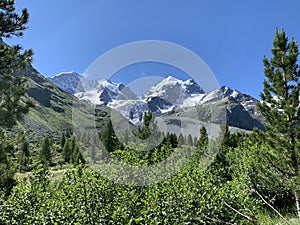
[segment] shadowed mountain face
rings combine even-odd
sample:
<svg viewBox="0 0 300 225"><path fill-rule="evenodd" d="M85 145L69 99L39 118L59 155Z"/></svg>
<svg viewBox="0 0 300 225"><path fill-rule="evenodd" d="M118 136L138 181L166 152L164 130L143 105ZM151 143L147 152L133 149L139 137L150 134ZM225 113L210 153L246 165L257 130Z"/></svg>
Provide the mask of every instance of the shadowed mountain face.
<svg viewBox="0 0 300 225"><path fill-rule="evenodd" d="M157 84L151 87L141 96L137 96L127 87L122 84L117 84L108 80L90 81L89 82L85 91L79 91L74 95L84 101L96 105L105 105L118 111L127 119L137 125L141 125L144 112L150 110L157 116L166 114L170 115L174 114L179 115L196 115L195 108L197 108L197 118L202 121L212 121L216 123L221 123L227 121L228 125L246 130L251 130L255 127L262 130L264 129L263 123L264 119L259 113L256 105L258 101L252 97L242 93L232 88L224 86L209 92L205 93L199 84L195 83L195 81L191 79L185 81L169 76ZM56 75L56 80L66 92L70 88L67 86L68 82L62 85L65 81L65 77L61 75ZM73 76L77 77L76 73L68 75ZM69 76L68 80L73 80Z"/></svg>
<svg viewBox="0 0 300 225"><path fill-rule="evenodd" d="M264 120L263 116L259 112L257 106L258 101L254 98L249 95L240 93L240 92L235 90L224 86L219 89L222 91L226 105L227 113L227 117L228 125L230 126L242 128L247 130L251 130L256 127L261 130L264 130Z"/></svg>
<svg viewBox="0 0 300 225"><path fill-rule="evenodd" d="M31 109L29 113L25 116L23 121L21 121L21 125L27 130L27 133L30 137L31 141L38 141L40 137L47 135L55 137L59 137L63 131L67 130L72 128L72 111L73 103L80 105L85 106L85 103L79 100L74 96L60 89L50 82L35 69L30 65L28 65L25 70L17 73L16 76L22 75L28 78L28 96L34 99L35 103L35 107Z"/></svg>

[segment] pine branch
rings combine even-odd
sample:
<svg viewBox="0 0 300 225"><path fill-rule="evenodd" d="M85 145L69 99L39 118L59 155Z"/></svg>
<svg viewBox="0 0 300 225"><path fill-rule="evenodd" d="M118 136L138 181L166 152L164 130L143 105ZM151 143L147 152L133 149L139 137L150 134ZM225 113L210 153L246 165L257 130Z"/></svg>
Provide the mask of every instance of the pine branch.
<svg viewBox="0 0 300 225"><path fill-rule="evenodd" d="M279 167L275 164L274 163L272 159L269 158L271 157L266 156L268 157L266 157L268 161L274 169L278 170L277 171L285 176L290 177L294 176L294 173L289 172L285 171Z"/></svg>

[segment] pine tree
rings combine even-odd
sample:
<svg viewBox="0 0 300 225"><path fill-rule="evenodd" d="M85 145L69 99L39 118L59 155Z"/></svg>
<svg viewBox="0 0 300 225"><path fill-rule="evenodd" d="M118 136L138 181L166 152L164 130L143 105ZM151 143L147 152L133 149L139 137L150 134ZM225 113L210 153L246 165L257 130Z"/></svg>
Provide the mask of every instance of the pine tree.
<svg viewBox="0 0 300 225"><path fill-rule="evenodd" d="M67 138L71 138L73 134L72 128L68 127L66 130L66 136Z"/></svg>
<svg viewBox="0 0 300 225"><path fill-rule="evenodd" d="M149 109L147 113L146 111L144 114L144 119L143 117L144 121L144 125L145 127L149 127L151 121L153 116L151 111Z"/></svg>
<svg viewBox="0 0 300 225"><path fill-rule="evenodd" d="M111 120L108 120L105 125L102 132L101 133L101 140L106 150L106 151L111 152L116 149L115 148L114 132Z"/></svg>
<svg viewBox="0 0 300 225"><path fill-rule="evenodd" d="M193 154L193 159L194 157L195 161L199 161L202 157L208 145L208 135L205 127L203 125L200 129L200 135L199 139L194 140L194 145L196 146L196 150Z"/></svg>
<svg viewBox="0 0 300 225"><path fill-rule="evenodd" d="M71 141L70 140L66 140L66 141L63 148L62 155L62 159L63 157L64 162L69 162L71 157L72 151L71 145Z"/></svg>
<svg viewBox="0 0 300 225"><path fill-rule="evenodd" d="M52 155L51 150L50 141L48 136L46 136L43 141L41 145L40 154L39 153L40 159L42 162L47 164L50 165L52 161Z"/></svg>
<svg viewBox="0 0 300 225"><path fill-rule="evenodd" d="M62 136L60 142L61 147L63 148L65 144L66 140L65 134L62 134Z"/></svg>
<svg viewBox="0 0 300 225"><path fill-rule="evenodd" d="M70 145L71 151L72 153L75 148L77 144L75 137L73 136L70 140L71 145L70 143Z"/></svg>
<svg viewBox="0 0 300 225"><path fill-rule="evenodd" d="M101 140L107 152L111 152L119 148L121 144L119 142L115 134L111 120L107 120L106 124L105 124L100 136L101 136Z"/></svg>
<svg viewBox="0 0 300 225"><path fill-rule="evenodd" d="M297 42L293 39L289 42L284 30L280 32L276 29L272 52L273 56L269 61L265 56L263 60L265 69L264 71L266 78L264 81L264 87L263 91L260 95L263 103L258 103L258 107L261 113L265 118L265 124L266 132L263 136L265 144L268 146L265 156L270 167L277 176L277 180L285 190L290 191L294 193L297 212L300 219L300 207L299 203L300 189L300 177L299 173L300 159L300 111L299 107L300 73L298 62L299 51Z"/></svg>
<svg viewBox="0 0 300 225"><path fill-rule="evenodd" d="M26 82L27 80L21 76L16 76L13 74L19 73L21 69L24 69L27 64L32 61L33 50L28 50L21 53L21 47L18 45L11 47L6 44L2 41L2 38L10 38L14 36L19 37L23 36L23 31L27 28L26 23L28 22L29 14L25 8L19 16L15 11L15 5L14 0L2 0L0 4L0 75L0 126L10 127L16 124L17 120L21 119L24 114L28 112L29 108L33 106L33 101L30 99L25 97L27 89Z"/></svg>
<svg viewBox="0 0 300 225"><path fill-rule="evenodd" d="M70 157L70 162L75 165L79 165L80 163L85 164L85 161L83 156L79 149L78 145L76 143L75 146L73 150L72 149L71 159Z"/></svg>
<svg viewBox="0 0 300 225"><path fill-rule="evenodd" d="M153 116L151 111L149 109L149 111L144 113L143 122L143 128L139 127L138 132L138 137L141 139L146 139L151 135L150 128L150 123L152 119Z"/></svg>
<svg viewBox="0 0 300 225"><path fill-rule="evenodd" d="M200 137L197 143L197 148L206 148L208 144L208 136L206 128L203 125L200 129Z"/></svg>
<svg viewBox="0 0 300 225"><path fill-rule="evenodd" d="M200 157L204 154L204 153L208 145L208 140L209 142L207 131L205 127L203 125L200 129L200 136L196 143L196 148L199 155L197 156Z"/></svg>
<svg viewBox="0 0 300 225"><path fill-rule="evenodd" d="M29 146L29 142L26 140L25 139L22 143L21 150L23 152L24 156L29 157L30 155Z"/></svg>
<svg viewBox="0 0 300 225"><path fill-rule="evenodd" d="M27 139L26 138L26 134L24 130L21 130L18 135L17 138L17 142L21 144L20 149L23 154L27 157L31 156L30 155L29 148L29 143Z"/></svg>
<svg viewBox="0 0 300 225"><path fill-rule="evenodd" d="M231 140L232 135L229 130L228 125L225 123L221 125L220 137L222 142L222 143L211 166L212 171L218 171L218 176L226 181L231 181L232 179L232 173L230 169L230 161L227 156L234 149L235 145L233 147L233 143Z"/></svg>
<svg viewBox="0 0 300 225"><path fill-rule="evenodd" d="M172 148L176 148L178 144L178 142L176 134L172 133L170 134L168 134L167 137L167 145L168 143L171 147Z"/></svg>
<svg viewBox="0 0 300 225"><path fill-rule="evenodd" d="M25 133L22 133L21 138L22 139L18 140L19 142L20 140L21 144L20 150L18 154L19 170L20 172L29 170L28 169L28 168L30 161L30 154L29 143L27 139L25 137Z"/></svg>
<svg viewBox="0 0 300 225"><path fill-rule="evenodd" d="M29 15L26 9L22 10L21 15L15 14L15 4L13 0L1 0L0 3L0 189L4 190L6 194L9 194L12 188L16 183L14 176L15 171L12 166L8 157L7 151L8 151L6 143L11 141L6 139L3 128L15 125L17 120L21 119L24 114L28 112L29 108L33 106L33 102L29 98L25 98L27 89L26 84L26 79L21 76L13 76L23 68L32 60L33 51L29 50L22 52L20 46L18 45L10 47L3 42L3 38L10 38L14 36L19 37L23 36L23 32L26 28L26 24L28 20Z"/></svg>

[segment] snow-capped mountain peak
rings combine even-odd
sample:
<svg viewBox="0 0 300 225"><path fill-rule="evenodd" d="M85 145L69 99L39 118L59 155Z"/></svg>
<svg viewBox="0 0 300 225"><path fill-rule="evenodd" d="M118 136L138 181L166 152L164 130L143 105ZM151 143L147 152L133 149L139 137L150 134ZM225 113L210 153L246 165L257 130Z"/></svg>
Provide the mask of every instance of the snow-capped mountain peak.
<svg viewBox="0 0 300 225"><path fill-rule="evenodd" d="M61 77L65 77L69 76L72 77L70 76L81 77L81 78L83 77L79 74L73 71L68 71L70 72L62 72L55 75L49 78L52 79L56 77L57 78Z"/></svg>
<svg viewBox="0 0 300 225"><path fill-rule="evenodd" d="M192 79L189 79L185 81L175 78L171 76L168 76L168 77L164 79L159 83L151 87L144 95L144 97L148 98L153 97L163 97L163 98L168 100L171 104L176 103L182 103L185 98L189 97L193 94L203 94L204 92L202 88Z"/></svg>

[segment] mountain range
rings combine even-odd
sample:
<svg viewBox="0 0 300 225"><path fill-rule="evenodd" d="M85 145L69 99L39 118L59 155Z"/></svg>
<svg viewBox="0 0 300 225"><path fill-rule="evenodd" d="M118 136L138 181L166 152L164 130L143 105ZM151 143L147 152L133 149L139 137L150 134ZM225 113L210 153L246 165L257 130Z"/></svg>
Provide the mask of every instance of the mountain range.
<svg viewBox="0 0 300 225"><path fill-rule="evenodd" d="M151 110L157 117L166 118L176 117L193 118L204 123L209 122L219 124L225 121L233 129L251 130L255 127L264 130L264 119L260 114L256 106L257 100L254 98L230 87L224 86L209 92L204 92L200 84L191 79L185 81L169 76L147 90L143 94L138 96L128 87L123 84L113 82L109 80L87 80L82 76L75 72L61 73L51 78L46 78L41 74L31 65L27 65L26 69L15 74L17 76L21 75L28 78L28 96L32 98L35 102L35 106L18 125L16 129L25 129L31 141L39 141L41 137L47 135L55 138L59 138L62 132L73 129L73 115L74 105L81 110L82 118L87 120L94 121L95 111L95 107L100 107L99 112L96 113L98 117L97 121L105 121L104 117L106 118L110 116L110 109L117 111L134 126L139 126L142 122L144 112ZM199 125L191 121L187 126L195 126L195 133L199 133ZM179 123L174 119L169 119L170 123Z"/></svg>
<svg viewBox="0 0 300 225"><path fill-rule="evenodd" d="M123 84L111 82L110 80L87 80L82 76L74 72L61 73L48 80L64 91L74 95L80 100L88 104L99 106L106 106L117 111L132 123L139 126L142 122L144 113L149 110L154 114L158 116L170 115L185 116L199 119L200 121L217 123L226 122L230 126L245 130L251 130L255 127L262 130L264 129L264 119L260 114L256 106L258 100L250 96L232 88L224 86L206 93L204 92L203 88L192 79L185 80L185 81L169 76L147 90L142 95L138 96L128 87Z"/></svg>

